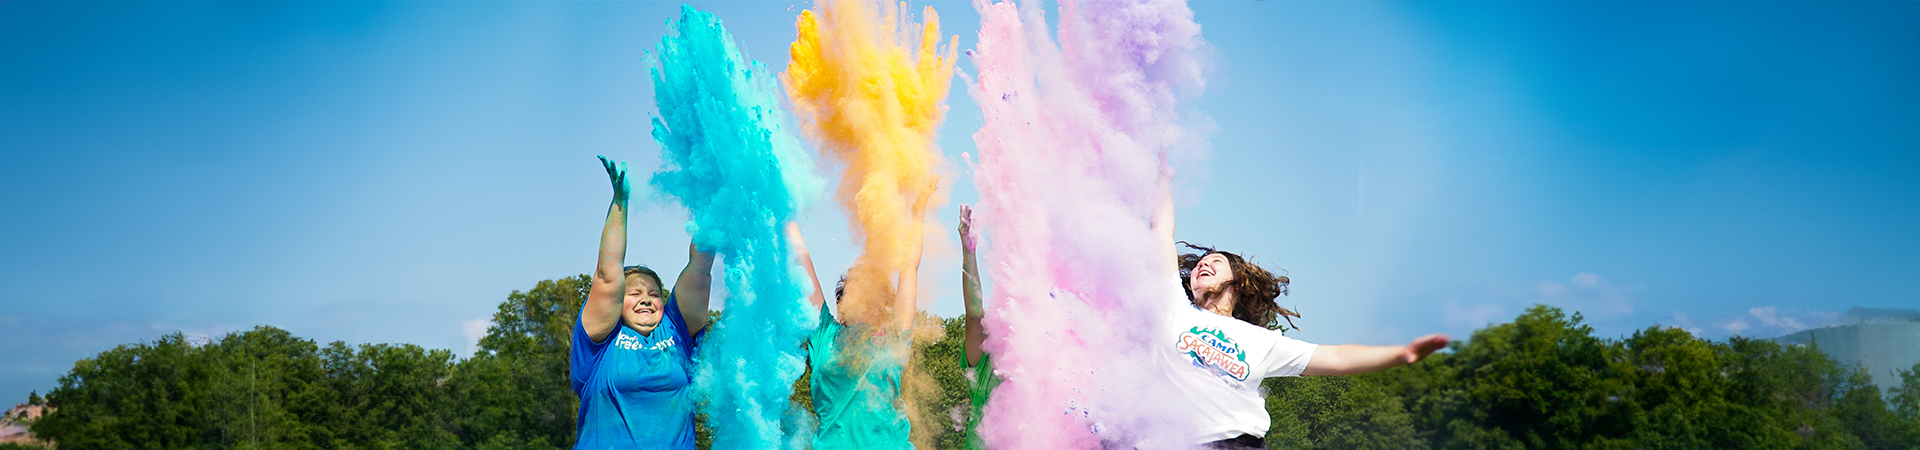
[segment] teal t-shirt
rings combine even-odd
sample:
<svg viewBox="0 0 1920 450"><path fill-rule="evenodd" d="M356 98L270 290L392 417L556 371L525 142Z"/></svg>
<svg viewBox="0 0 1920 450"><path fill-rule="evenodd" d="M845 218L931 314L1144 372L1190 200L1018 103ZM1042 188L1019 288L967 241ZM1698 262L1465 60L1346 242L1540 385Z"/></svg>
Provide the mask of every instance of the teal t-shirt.
<svg viewBox="0 0 1920 450"><path fill-rule="evenodd" d="M965 373L971 404L971 413L968 419L966 433L965 450L984 450L986 446L976 431L983 416L984 408L993 390L1000 384L1001 380L993 374L990 354L981 353L980 364L973 366L968 366L965 351L960 354L962 365L969 373Z"/></svg>
<svg viewBox="0 0 1920 450"><path fill-rule="evenodd" d="M673 296L669 294L662 306L664 315L659 325L649 334L643 335L620 323L604 342L593 342L577 319L572 339L569 369L573 390L580 399L575 450L629 449L634 448L694 450L694 401L691 387L692 355L697 336L691 335Z"/></svg>
<svg viewBox="0 0 1920 450"><path fill-rule="evenodd" d="M909 422L901 411L901 381L904 364L888 344L893 337L875 335L869 326L846 327L838 323L823 304L820 315L821 323L808 340L808 352L811 375L812 405L820 423L812 447L817 450L850 449L912 449ZM870 349L845 358L847 349Z"/></svg>

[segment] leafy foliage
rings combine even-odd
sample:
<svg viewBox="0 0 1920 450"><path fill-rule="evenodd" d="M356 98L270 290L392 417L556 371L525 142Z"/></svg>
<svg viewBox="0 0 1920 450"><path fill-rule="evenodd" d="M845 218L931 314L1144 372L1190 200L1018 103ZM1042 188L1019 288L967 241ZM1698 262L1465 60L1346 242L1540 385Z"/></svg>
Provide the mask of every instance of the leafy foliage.
<svg viewBox="0 0 1920 450"><path fill-rule="evenodd" d="M124 345L78 362L46 399L53 409L32 425L33 432L67 449L116 448L456 448L460 443L449 431L447 400L441 385L454 366L450 352L387 344L351 346L336 342L324 349L277 328L259 327L249 331L229 334L217 341L197 343L176 332L149 343Z"/></svg>
<svg viewBox="0 0 1920 450"><path fill-rule="evenodd" d="M1361 376L1270 379L1263 383L1273 424L1267 440L1272 448L1355 449L1680 449L1713 448L1816 449L1920 449L1920 365L1900 372L1903 385L1878 390L1861 369L1837 363L1815 348L1738 337L1723 341L1700 340L1679 329L1653 327L1620 339L1597 338L1579 315L1537 305L1510 322L1488 327L1419 364ZM543 281L502 301L476 355L459 361L448 351L390 344L319 344L267 326L208 340L169 333L151 342L123 345L80 360L43 399L51 409L30 428L63 449L175 448L424 449L546 450L572 447L578 402L569 387L566 356L573 323L587 289L586 275ZM967 398L961 365L963 322L927 316L920 322L940 333L916 346L911 363L933 379L934 394L910 400L932 426L916 430L937 448L961 448ZM796 384L791 400L805 406L811 399L805 375Z"/></svg>
<svg viewBox="0 0 1920 450"><path fill-rule="evenodd" d="M1557 308L1536 305L1511 322L1478 330L1471 339L1421 363L1353 379L1352 384L1379 383L1413 415L1415 435L1431 448L1660 449L1733 448L1825 449L1920 449L1920 422L1899 415L1899 395L1919 381L1909 378L1891 408L1861 370L1837 363L1815 348L1737 337L1721 342L1698 339L1679 329L1652 327L1618 340L1596 338L1577 312L1570 317ZM1269 402L1311 403L1328 394L1305 391L1305 399L1297 398L1303 391L1274 389ZM1376 421L1391 421L1393 409L1355 406L1345 412L1374 411ZM1291 445L1302 438L1278 438L1287 449L1319 445ZM1276 433L1283 429L1286 425L1276 413ZM1307 442L1325 440L1309 432Z"/></svg>
<svg viewBox="0 0 1920 450"><path fill-rule="evenodd" d="M1426 447L1426 441L1417 434L1412 416L1384 384L1367 375L1351 377L1276 378L1265 380L1262 385L1269 395L1265 406L1274 422L1268 436L1269 445L1278 448L1390 450Z"/></svg>
<svg viewBox="0 0 1920 450"><path fill-rule="evenodd" d="M529 291L512 293L498 308L487 334L479 342L477 353L461 363L448 385L458 405L456 427L463 441L471 446L504 449L572 448L575 437L575 424L579 404L570 387L568 358L573 326L589 288L590 279L587 275L542 281Z"/></svg>
<svg viewBox="0 0 1920 450"><path fill-rule="evenodd" d="M930 396L909 400L927 416L930 430L915 430L916 433L925 433L937 449L963 449L965 440L964 430L970 403L962 364L964 356L965 330L962 318L943 319L921 312L920 326L940 325L940 339L915 348L910 362L931 376L937 387Z"/></svg>

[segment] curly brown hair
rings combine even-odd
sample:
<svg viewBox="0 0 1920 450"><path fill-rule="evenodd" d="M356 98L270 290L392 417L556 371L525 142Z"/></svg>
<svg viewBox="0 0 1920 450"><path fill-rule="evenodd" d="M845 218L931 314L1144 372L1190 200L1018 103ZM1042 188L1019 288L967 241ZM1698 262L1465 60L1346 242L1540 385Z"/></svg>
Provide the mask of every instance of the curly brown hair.
<svg viewBox="0 0 1920 450"><path fill-rule="evenodd" d="M1225 286L1233 290L1236 299L1232 317L1257 326L1278 330L1299 329L1290 318L1302 316L1296 312L1278 305L1277 298L1288 293L1289 278L1284 275L1277 275L1251 262L1237 254L1181 241L1177 243L1199 253L1183 253L1178 256L1178 265L1181 282L1190 302L1194 301L1190 275L1202 258L1210 254L1220 254L1228 260L1232 270L1232 278ZM1283 319L1287 322L1284 327L1278 323Z"/></svg>

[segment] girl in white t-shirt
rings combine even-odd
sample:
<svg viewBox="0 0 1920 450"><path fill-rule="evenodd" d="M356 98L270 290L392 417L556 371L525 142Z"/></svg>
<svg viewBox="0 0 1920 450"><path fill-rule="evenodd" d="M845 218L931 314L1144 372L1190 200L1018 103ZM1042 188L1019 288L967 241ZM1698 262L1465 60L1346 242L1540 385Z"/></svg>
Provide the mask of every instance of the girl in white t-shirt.
<svg viewBox="0 0 1920 450"><path fill-rule="evenodd" d="M1432 334L1398 346L1318 345L1283 336L1278 321L1299 315L1276 304L1277 297L1287 292L1288 277L1277 276L1233 253L1188 244L1196 253L1179 255L1174 237L1172 198L1167 194L1151 222L1169 263L1166 273L1178 273L1185 294L1168 292L1169 301L1180 303L1153 343L1178 398L1190 403L1181 411L1196 419L1188 441L1207 449L1261 449L1271 421L1258 388L1263 378L1309 375L1343 375L1369 373L1419 361L1432 352L1448 345L1448 336Z"/></svg>

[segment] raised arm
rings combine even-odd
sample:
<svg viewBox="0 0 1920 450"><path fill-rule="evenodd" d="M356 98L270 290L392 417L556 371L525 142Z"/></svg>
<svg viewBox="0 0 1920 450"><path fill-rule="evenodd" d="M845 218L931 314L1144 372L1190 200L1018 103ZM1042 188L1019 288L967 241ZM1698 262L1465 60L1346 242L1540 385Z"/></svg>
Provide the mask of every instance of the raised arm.
<svg viewBox="0 0 1920 450"><path fill-rule="evenodd" d="M789 222L786 226L786 236L791 244L796 262L804 268L807 277L812 283L813 289L808 299L816 309L824 304L824 296L819 279L798 225L794 222Z"/></svg>
<svg viewBox="0 0 1920 450"><path fill-rule="evenodd" d="M912 240L909 246L908 261L900 268L894 308L894 318L900 330L910 330L916 318L917 306L917 272L919 267L924 240L925 211L930 197L937 188L937 180L933 180L922 192L912 207L913 219L908 238Z"/></svg>
<svg viewBox="0 0 1920 450"><path fill-rule="evenodd" d="M1347 375L1369 373L1417 362L1433 352L1448 345L1449 338L1441 334L1434 334L1415 339L1408 346L1321 345L1315 351L1302 375Z"/></svg>
<svg viewBox="0 0 1920 450"><path fill-rule="evenodd" d="M982 321L985 315L975 253L976 245L976 237L971 229L971 207L963 204L960 208L960 213L958 229L963 254L961 281L965 306L965 353L968 366L977 366L980 362L985 335Z"/></svg>
<svg viewBox="0 0 1920 450"><path fill-rule="evenodd" d="M625 177L625 164L613 162L601 155L600 159L612 183L614 194L605 219L596 266L591 278L589 292L581 310L580 319L584 330L595 343L602 342L619 326L622 302L625 290L623 268L623 263L626 246L626 224L628 197L628 188Z"/></svg>
<svg viewBox="0 0 1920 450"><path fill-rule="evenodd" d="M695 244L689 243L689 261L676 280L673 292L673 296L688 327L687 335L695 335L707 326L712 279L711 274L714 256L711 252L699 250Z"/></svg>

